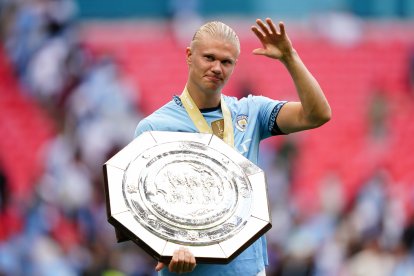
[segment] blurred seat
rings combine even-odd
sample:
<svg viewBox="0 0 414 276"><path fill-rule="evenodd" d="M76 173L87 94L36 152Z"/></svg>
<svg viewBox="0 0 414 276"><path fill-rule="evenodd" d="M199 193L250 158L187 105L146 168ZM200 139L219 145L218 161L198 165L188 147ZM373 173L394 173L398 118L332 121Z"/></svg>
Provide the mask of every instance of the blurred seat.
<svg viewBox="0 0 414 276"><path fill-rule="evenodd" d="M21 87L4 50L0 46L0 64L2 80L0 84L0 110L2 110L2 116L0 116L0 134L2 138L0 141L0 161L5 167L11 190L15 196L25 198L31 193L37 179L41 174L43 163L41 157L42 146L53 136L54 128L52 119L47 116L44 111L40 109L36 103L25 95Z"/></svg>

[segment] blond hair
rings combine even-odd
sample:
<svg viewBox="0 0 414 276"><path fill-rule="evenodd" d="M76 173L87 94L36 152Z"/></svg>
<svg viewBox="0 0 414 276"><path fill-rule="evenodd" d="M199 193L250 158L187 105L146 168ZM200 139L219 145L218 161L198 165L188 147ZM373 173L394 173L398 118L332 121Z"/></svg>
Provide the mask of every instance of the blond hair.
<svg viewBox="0 0 414 276"><path fill-rule="evenodd" d="M201 38L202 36L207 35L212 38L215 38L225 40L232 43L236 46L238 54L239 52L240 54L240 44L239 39L236 33L232 28L225 24L221 22L217 21L210 21L212 22L208 22L200 27L195 33L191 42L191 48L193 48L194 43L198 42Z"/></svg>

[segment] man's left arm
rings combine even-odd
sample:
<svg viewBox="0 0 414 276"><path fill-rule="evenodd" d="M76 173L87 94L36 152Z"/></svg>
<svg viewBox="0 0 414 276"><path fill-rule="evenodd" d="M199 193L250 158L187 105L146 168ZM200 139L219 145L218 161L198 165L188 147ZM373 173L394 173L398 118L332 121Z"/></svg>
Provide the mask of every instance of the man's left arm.
<svg viewBox="0 0 414 276"><path fill-rule="evenodd" d="M283 133L290 133L318 127L330 120L331 116L331 110L328 102L321 88L316 80L306 67L293 47L290 40L287 35L284 24L280 21L279 26L280 31L277 31L271 19L266 19L267 25L259 19L256 22L258 26L253 26L252 30L262 43L263 47L254 50L253 54L266 56L271 58L280 60L285 66L289 72L295 85L300 101L301 102L288 102L281 109L277 117L277 125Z"/></svg>
<svg viewBox="0 0 414 276"><path fill-rule="evenodd" d="M291 56L285 58L283 62L288 70L294 82L300 101L301 102L287 102L282 109L281 109L277 118L277 124L283 133L290 133L318 127L329 121L331 117L331 110L327 100L321 88L316 80L307 69L296 52L297 51L293 51Z"/></svg>

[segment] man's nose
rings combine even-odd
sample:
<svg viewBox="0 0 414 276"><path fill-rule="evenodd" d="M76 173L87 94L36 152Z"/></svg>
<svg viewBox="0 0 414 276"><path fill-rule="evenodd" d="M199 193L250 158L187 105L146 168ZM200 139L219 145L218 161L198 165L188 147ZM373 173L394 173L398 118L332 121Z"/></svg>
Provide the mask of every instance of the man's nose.
<svg viewBox="0 0 414 276"><path fill-rule="evenodd" d="M212 71L216 74L220 74L222 72L221 63L219 60L215 60L212 65Z"/></svg>

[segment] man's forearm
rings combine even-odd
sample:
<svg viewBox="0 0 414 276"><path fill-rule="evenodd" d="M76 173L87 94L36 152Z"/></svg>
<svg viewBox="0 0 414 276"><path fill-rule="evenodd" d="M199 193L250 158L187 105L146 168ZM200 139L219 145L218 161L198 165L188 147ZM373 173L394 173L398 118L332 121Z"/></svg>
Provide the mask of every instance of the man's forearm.
<svg viewBox="0 0 414 276"><path fill-rule="evenodd" d="M289 72L292 78L302 105L304 120L305 120L314 127L320 126L330 120L331 116L331 110L328 102L318 82L317 81L306 67L295 50L292 50L292 52L281 60Z"/></svg>

